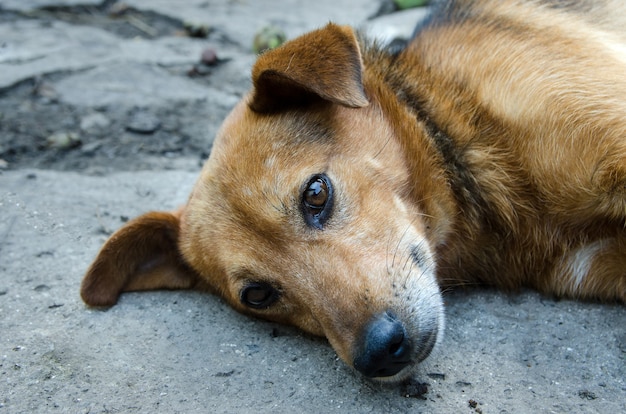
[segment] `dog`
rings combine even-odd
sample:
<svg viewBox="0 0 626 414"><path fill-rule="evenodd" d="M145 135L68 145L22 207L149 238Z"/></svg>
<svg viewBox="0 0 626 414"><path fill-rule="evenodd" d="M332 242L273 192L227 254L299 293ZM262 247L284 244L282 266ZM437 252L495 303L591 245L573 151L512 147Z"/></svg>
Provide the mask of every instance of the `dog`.
<svg viewBox="0 0 626 414"><path fill-rule="evenodd" d="M614 0L455 0L436 4L432 16L421 23L406 47L394 53L361 38L351 28L329 24L259 56L252 70L252 90L229 114L217 135L212 150L186 205L173 212L149 212L127 223L107 240L83 279L80 295L89 306L113 306L122 292L158 289L201 289L220 295L238 311L277 322L294 325L311 334L325 336L343 361L367 377L387 381L406 380L440 341L444 327L443 290L450 287L488 285L510 292L527 286L548 295L589 300L626 302L626 33L626 3Z"/></svg>

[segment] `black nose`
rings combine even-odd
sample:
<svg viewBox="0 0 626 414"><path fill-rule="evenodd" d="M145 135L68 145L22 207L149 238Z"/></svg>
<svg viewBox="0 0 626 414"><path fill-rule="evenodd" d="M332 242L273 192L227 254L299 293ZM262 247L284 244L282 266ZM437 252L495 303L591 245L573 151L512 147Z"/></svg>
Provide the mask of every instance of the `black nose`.
<svg viewBox="0 0 626 414"><path fill-rule="evenodd" d="M388 311L374 317L365 328L360 347L353 361L353 367L368 377L387 377L395 375L410 363L411 345L403 325L392 312Z"/></svg>

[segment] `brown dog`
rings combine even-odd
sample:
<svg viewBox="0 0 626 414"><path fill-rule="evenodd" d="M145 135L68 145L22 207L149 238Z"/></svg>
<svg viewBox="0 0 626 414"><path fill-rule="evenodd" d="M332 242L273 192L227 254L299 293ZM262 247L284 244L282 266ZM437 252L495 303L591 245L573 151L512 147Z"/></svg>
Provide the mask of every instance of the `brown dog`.
<svg viewBox="0 0 626 414"><path fill-rule="evenodd" d="M208 289L224 297L237 310L326 336L340 357L368 377L395 380L405 378L428 356L443 330L442 285L487 284L510 290L526 285L548 294L587 299L626 301L626 35L626 8L623 1L477 0L442 3L403 51L393 55L358 40L351 29L330 24L259 57L252 73L254 88L226 120L186 206L175 212L152 212L131 221L109 239L85 276L80 294L90 306L112 306L123 291L186 288Z"/></svg>

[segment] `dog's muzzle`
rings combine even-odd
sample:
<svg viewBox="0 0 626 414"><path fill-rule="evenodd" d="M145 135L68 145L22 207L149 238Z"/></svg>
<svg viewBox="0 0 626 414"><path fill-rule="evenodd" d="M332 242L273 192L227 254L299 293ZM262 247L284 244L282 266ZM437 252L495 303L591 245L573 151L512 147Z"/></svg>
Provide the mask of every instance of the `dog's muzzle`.
<svg viewBox="0 0 626 414"><path fill-rule="evenodd" d="M373 317L371 321L365 327L359 349L353 361L353 367L367 377L390 377L395 375L412 363L411 357L413 347L404 326L391 311L387 311Z"/></svg>

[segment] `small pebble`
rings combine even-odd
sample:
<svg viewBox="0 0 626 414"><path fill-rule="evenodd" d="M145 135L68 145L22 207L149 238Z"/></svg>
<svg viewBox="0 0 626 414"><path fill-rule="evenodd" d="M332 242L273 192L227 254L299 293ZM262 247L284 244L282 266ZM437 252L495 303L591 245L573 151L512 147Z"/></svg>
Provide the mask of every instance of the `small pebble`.
<svg viewBox="0 0 626 414"><path fill-rule="evenodd" d="M582 390L580 390L578 394L580 398L588 400L595 400L597 397L595 393L591 391L584 389Z"/></svg>
<svg viewBox="0 0 626 414"><path fill-rule="evenodd" d="M111 122L106 116L99 112L95 112L87 115L81 119L80 126L81 130L86 131L92 131L100 129L104 129L108 127Z"/></svg>
<svg viewBox="0 0 626 414"><path fill-rule="evenodd" d="M405 398L409 398L426 399L425 394L429 393L428 392L428 383L424 383L417 381L413 379L410 379L405 381L402 385L401 390L401 395L405 397Z"/></svg>
<svg viewBox="0 0 626 414"><path fill-rule="evenodd" d="M144 134L151 134L160 128L161 124L160 120L153 114L147 111L137 111L132 114L126 126L127 130L132 132Z"/></svg>
<svg viewBox="0 0 626 414"><path fill-rule="evenodd" d="M215 49L208 47L202 51L201 58L201 63L209 66L215 65L218 61L217 53L216 53Z"/></svg>
<svg viewBox="0 0 626 414"><path fill-rule="evenodd" d="M103 141L91 141L93 142L86 143L81 146L81 152L86 155L90 155L93 154L103 146Z"/></svg>
<svg viewBox="0 0 626 414"><path fill-rule="evenodd" d="M126 12L130 10L130 6L127 4L123 2L115 2L109 7L108 12L109 16L114 17L118 17L123 16Z"/></svg>
<svg viewBox="0 0 626 414"><path fill-rule="evenodd" d="M42 81L37 83L33 90L33 94L41 99L46 102L57 102L59 98L59 94L52 84Z"/></svg>
<svg viewBox="0 0 626 414"><path fill-rule="evenodd" d="M78 146L81 142L78 134L73 132L58 132L49 136L46 141L48 146L51 148L60 149L69 149Z"/></svg>
<svg viewBox="0 0 626 414"><path fill-rule="evenodd" d="M211 28L207 25L194 22L185 22L183 25L186 33L191 37L198 38L206 38L209 34L211 32Z"/></svg>

